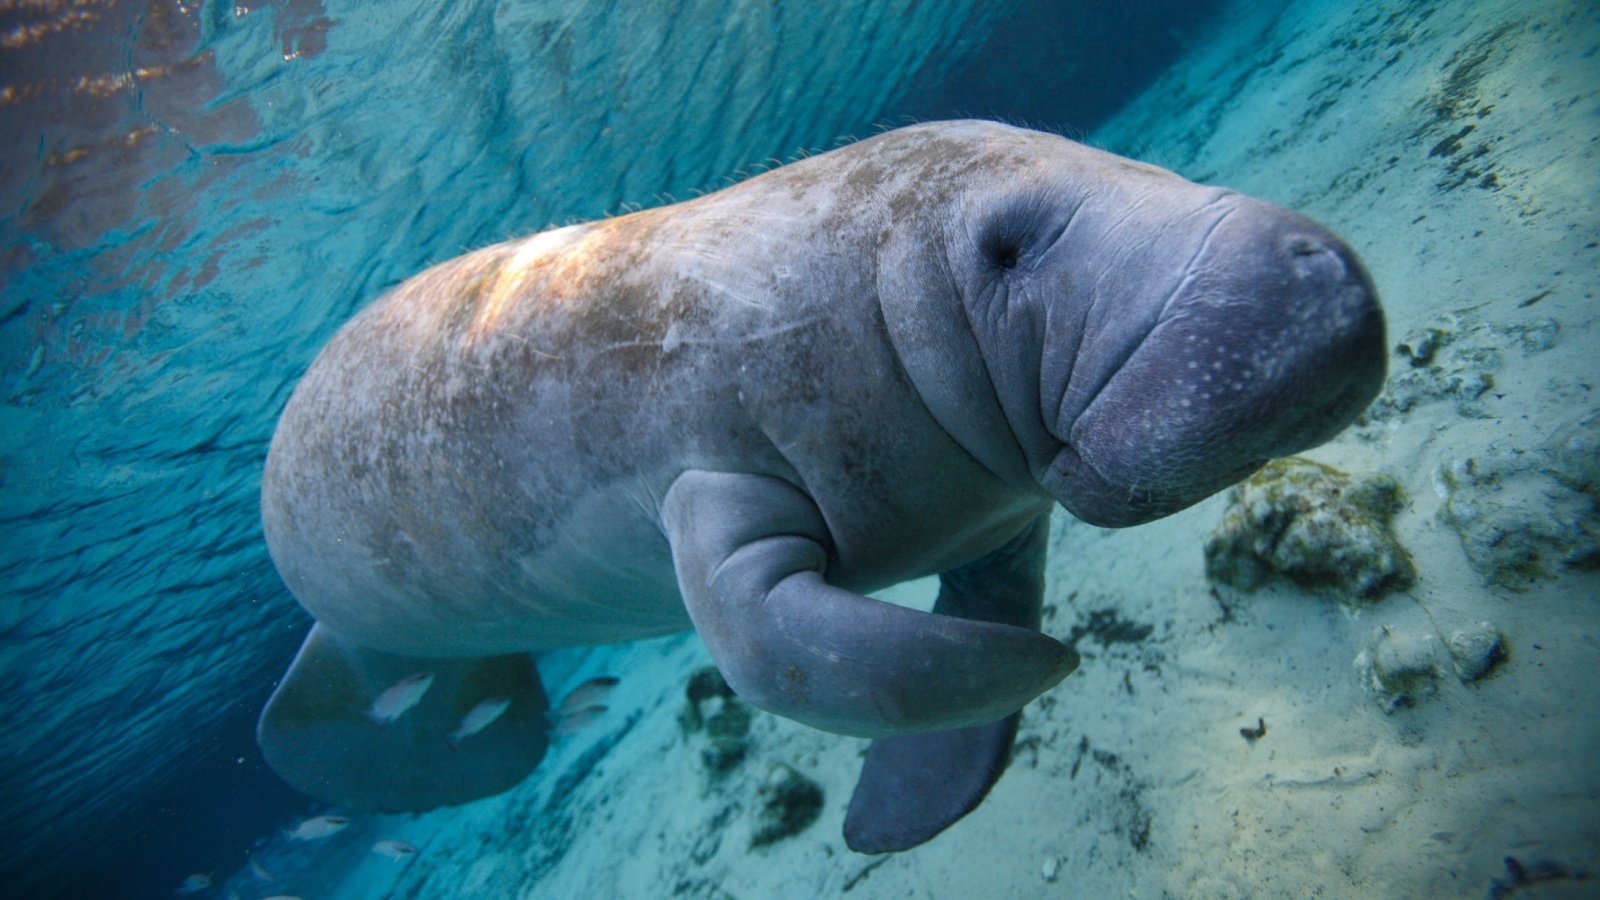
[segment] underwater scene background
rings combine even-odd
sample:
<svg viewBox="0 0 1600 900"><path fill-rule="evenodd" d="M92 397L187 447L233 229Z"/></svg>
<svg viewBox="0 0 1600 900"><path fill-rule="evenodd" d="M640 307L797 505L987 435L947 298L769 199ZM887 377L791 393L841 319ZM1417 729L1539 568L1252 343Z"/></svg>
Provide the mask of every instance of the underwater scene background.
<svg viewBox="0 0 1600 900"><path fill-rule="evenodd" d="M4 882L13 896L581 897L956 896L1583 896L1600 870L1600 521L1599 306L1600 9L1579 0L1444 2L820 2L192 3L167 1L0 5L0 436L0 777ZM925 847L883 857L850 853L838 833L865 743L752 710L723 688L695 635L539 656L552 699L596 676L616 676L604 714L559 737L534 777L504 795L415 817L324 808L282 786L255 749L253 722L309 625L268 561L257 517L261 465L276 417L316 351L355 310L423 267L505 238L710 191L763 169L909 120L994 117L1042 128L1304 211L1342 235L1367 263L1389 316L1389 384L1367 415L1333 442L1178 515L1131 530L1104 530L1055 516L1044 630L1076 646L1083 667L1027 709L1009 769L983 806ZM284 834L320 814L349 816L349 826L312 841ZM916 583L893 597L926 606L930 588Z"/></svg>

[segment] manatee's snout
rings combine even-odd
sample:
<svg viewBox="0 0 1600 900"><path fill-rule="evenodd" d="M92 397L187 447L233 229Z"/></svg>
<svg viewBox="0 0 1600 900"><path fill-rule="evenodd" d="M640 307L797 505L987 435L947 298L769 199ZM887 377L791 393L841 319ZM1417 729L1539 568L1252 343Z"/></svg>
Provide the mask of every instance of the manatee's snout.
<svg viewBox="0 0 1600 900"><path fill-rule="evenodd" d="M1093 523L1110 526L1138 524L1184 508L1239 480L1271 458L1299 452L1326 441L1355 419L1379 392L1385 376L1384 321L1371 280L1351 250L1336 237L1305 217L1261 202L1239 197L1200 241L1156 317L1155 324L1105 382L1102 390L1082 410L1063 410L1056 435L1067 444L1056 460L1057 496L1070 511Z"/></svg>

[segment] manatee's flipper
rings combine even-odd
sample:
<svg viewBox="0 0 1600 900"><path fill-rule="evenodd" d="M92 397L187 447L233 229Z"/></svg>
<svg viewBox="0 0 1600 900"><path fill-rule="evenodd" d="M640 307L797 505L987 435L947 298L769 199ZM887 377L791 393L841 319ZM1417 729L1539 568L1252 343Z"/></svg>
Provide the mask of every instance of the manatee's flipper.
<svg viewBox="0 0 1600 900"><path fill-rule="evenodd" d="M662 515L687 611L728 683L743 698L764 709L826 730L872 737L959 728L988 723L1012 713L1071 672L1078 660L1071 649L1031 628L920 612L871 599L827 584L824 578L830 540L823 517L809 497L788 482L768 476L690 471L677 478L663 500Z"/></svg>
<svg viewBox="0 0 1600 900"><path fill-rule="evenodd" d="M882 738L872 741L843 826L846 845L859 853L879 853L905 850L929 840L977 806L1005 769L1021 715L1014 713L999 720L961 729ZM1035 629L1040 625L1049 516L1042 516L1026 531L995 552L971 564L943 573L935 613Z"/></svg>
<svg viewBox="0 0 1600 900"><path fill-rule="evenodd" d="M926 842L976 807L999 777L1007 764L1020 718L1020 712L991 723L960 729L873 739L847 811L843 832L847 846L858 853L882 853L902 851Z"/></svg>
<svg viewBox="0 0 1600 900"><path fill-rule="evenodd" d="M526 777L537 765L547 748L546 698L530 656L523 654L475 658L418 658L366 650L340 640L316 624L260 717L256 735L268 764L291 786L323 801L382 811L413 811L457 804L505 791ZM425 671L435 678L417 703L392 721L377 723L367 714L374 700L403 679ZM500 698L511 700L502 713L485 727L452 745L450 737L479 703Z"/></svg>

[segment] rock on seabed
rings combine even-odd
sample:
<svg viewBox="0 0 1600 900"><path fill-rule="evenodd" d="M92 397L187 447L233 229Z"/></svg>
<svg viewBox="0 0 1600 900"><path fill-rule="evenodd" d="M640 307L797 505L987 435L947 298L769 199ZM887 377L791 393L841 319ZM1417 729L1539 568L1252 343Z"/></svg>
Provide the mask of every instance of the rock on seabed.
<svg viewBox="0 0 1600 900"><path fill-rule="evenodd" d="M1274 460L1230 492L1231 505L1205 544L1206 570L1210 579L1251 591L1276 577L1284 577L1300 586L1345 598L1374 599L1392 591L1405 589L1415 581L1415 570L1409 554L1394 536L1389 521L1404 501L1396 480L1384 474L1348 474L1301 457Z"/></svg>

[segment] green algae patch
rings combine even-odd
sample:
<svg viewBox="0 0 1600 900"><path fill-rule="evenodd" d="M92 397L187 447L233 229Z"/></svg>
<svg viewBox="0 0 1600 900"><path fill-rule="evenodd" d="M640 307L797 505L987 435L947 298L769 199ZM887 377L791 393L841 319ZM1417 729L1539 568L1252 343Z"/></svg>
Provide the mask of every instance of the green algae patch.
<svg viewBox="0 0 1600 900"><path fill-rule="evenodd" d="M1230 491L1230 507L1205 543L1206 571L1211 580L1252 591L1279 576L1300 586L1346 599L1375 599L1392 591L1405 589L1415 581L1415 566L1392 532L1389 521L1404 503L1401 488L1393 478L1382 474L1351 475L1304 458L1290 457L1273 461Z"/></svg>

